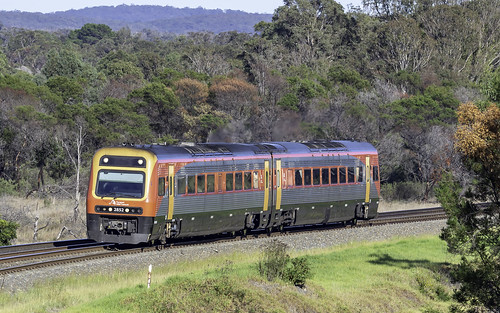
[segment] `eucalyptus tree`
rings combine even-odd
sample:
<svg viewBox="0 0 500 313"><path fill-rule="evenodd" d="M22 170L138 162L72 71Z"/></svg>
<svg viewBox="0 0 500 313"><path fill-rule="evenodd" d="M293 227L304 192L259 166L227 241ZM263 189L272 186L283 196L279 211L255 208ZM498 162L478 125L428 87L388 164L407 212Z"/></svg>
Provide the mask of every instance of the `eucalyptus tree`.
<svg viewBox="0 0 500 313"><path fill-rule="evenodd" d="M285 0L284 5L277 8L270 23L262 22L256 25L256 30L261 33L263 37L284 45L291 53L289 62L293 65L305 64L312 65L319 58L324 58L331 60L339 57L343 57L348 53L344 50L346 41L350 41L347 36L349 33L346 29L349 25L349 20L340 4L332 0Z"/></svg>

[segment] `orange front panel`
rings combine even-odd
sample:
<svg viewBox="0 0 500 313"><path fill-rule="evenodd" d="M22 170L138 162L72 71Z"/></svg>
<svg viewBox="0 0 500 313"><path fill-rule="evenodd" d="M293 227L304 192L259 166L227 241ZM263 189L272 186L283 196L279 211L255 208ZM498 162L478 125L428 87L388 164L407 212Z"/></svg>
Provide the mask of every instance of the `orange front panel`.
<svg viewBox="0 0 500 313"><path fill-rule="evenodd" d="M91 214L110 215L116 215L120 212L95 212L96 206L115 208L122 208L125 210L128 208L141 208L143 213L139 216L155 217L157 194L157 187L158 179L156 174L157 159L155 155L145 150L121 147L115 148L106 148L98 150L94 156L92 163L87 200L87 213ZM114 196L100 196L96 194L96 189L97 179L100 171L107 171L105 170L141 173L144 175L144 195L140 198L132 198L120 195ZM107 156L114 157L133 157L143 158L146 162L145 166L140 167L126 166L110 166L100 163L102 159ZM129 216L135 216L132 214L126 214Z"/></svg>

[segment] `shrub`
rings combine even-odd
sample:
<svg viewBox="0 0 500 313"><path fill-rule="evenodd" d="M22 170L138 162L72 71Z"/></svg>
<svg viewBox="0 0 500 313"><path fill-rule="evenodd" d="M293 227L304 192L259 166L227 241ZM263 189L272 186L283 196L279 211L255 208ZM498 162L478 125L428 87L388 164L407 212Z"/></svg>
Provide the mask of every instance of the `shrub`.
<svg viewBox="0 0 500 313"><path fill-rule="evenodd" d="M288 246L284 243L277 240L273 240L263 245L263 252L261 257L257 265L259 273L270 281L272 281L278 278L283 278L288 263L290 258L287 252Z"/></svg>
<svg viewBox="0 0 500 313"><path fill-rule="evenodd" d="M289 246L277 240L274 240L267 243L263 246L263 252L260 260L257 265L260 275L264 276L270 281L277 279L277 278L290 281L296 286L303 288L307 279L311 277L311 272L309 262L306 257L300 257L291 259L287 252Z"/></svg>
<svg viewBox="0 0 500 313"><path fill-rule="evenodd" d="M303 288L305 284L307 278L311 278L312 275L308 259L305 257L299 257L297 258L291 259L291 267L288 267L286 271L286 278L290 281L296 286Z"/></svg>
<svg viewBox="0 0 500 313"><path fill-rule="evenodd" d="M0 245L10 245L11 240L17 238L17 234L16 233L18 225L19 224L1 219L0 220Z"/></svg>

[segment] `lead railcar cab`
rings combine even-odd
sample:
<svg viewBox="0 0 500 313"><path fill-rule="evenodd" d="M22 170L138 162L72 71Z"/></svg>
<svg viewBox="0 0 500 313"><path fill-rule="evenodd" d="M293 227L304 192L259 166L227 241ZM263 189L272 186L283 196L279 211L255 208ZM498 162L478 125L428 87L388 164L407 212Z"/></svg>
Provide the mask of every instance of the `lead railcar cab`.
<svg viewBox="0 0 500 313"><path fill-rule="evenodd" d="M374 218L377 213L380 189L377 150L369 143L346 141L328 141L324 142L273 142L253 144L239 144L213 143L175 146L149 145L104 148L97 151L93 159L87 199L87 217L88 237L96 241L134 244L151 241L164 241L170 238L195 236L228 232L245 232L252 229L271 229L294 225L333 223Z"/></svg>

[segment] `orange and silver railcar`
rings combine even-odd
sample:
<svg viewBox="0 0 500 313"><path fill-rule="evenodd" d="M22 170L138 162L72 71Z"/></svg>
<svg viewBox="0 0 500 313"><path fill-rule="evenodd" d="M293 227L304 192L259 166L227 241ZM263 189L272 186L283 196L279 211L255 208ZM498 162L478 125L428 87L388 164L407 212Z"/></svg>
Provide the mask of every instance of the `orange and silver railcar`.
<svg viewBox="0 0 500 313"><path fill-rule="evenodd" d="M376 149L369 143L346 141L324 141L318 142L271 142L251 144L219 143L172 145L150 145L111 147L98 150L93 158L87 200L87 215L88 237L96 241L129 244L156 241L165 241L170 238L195 236L231 232L246 232L253 229L265 229L269 231L289 226L333 223L340 222L355 222L359 219L371 219L377 215L380 191L378 156Z"/></svg>

